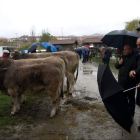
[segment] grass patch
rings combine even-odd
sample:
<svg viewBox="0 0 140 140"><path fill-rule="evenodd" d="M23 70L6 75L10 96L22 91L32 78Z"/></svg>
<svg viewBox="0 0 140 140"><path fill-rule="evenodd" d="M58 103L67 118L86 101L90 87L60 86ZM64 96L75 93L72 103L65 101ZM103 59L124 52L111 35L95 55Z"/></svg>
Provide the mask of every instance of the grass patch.
<svg viewBox="0 0 140 140"><path fill-rule="evenodd" d="M10 96L5 95L0 92L0 129L4 129L7 125L13 126L19 123L22 123L27 125L28 124L32 124L33 122L33 120L32 120L34 116L31 116L30 113L33 113L31 111L34 111L34 115L36 113L36 107L37 109L40 107L38 107L41 102L41 100L43 100L46 95L45 93L33 94L26 93L26 103L24 104L22 104L21 108L19 113L18 113L14 116L10 116L10 112L11 112L12 105L11 101ZM33 110L32 107L34 107L35 109Z"/></svg>
<svg viewBox="0 0 140 140"><path fill-rule="evenodd" d="M7 125L11 125L15 124L15 121L13 117L10 117L10 115L11 105L12 107L11 102L10 96L4 95L0 93L0 130L3 126Z"/></svg>

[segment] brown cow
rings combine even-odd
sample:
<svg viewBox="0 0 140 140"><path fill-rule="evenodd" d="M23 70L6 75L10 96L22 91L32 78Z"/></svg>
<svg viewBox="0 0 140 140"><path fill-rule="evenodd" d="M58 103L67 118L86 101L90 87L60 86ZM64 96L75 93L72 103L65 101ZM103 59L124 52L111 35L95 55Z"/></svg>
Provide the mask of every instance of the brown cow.
<svg viewBox="0 0 140 140"><path fill-rule="evenodd" d="M46 57L48 58L33 59L24 59L18 60L6 59L0 58L0 67L3 68L7 68L17 66L31 65L36 64L45 64L58 65L62 67L64 77L66 74L67 80L67 91L69 94L69 79L67 75L68 75L68 71L67 64L68 66L68 62L65 58L65 62L64 63L63 59L56 57ZM22 100L23 103L25 101L25 97L23 93ZM4 91L4 90L2 92L5 94L9 94Z"/></svg>
<svg viewBox="0 0 140 140"><path fill-rule="evenodd" d="M62 70L60 66L56 66L52 64L42 64L38 65L30 65L17 67L13 67L6 69L0 69L0 90L7 90L10 95L12 103L11 115L13 115L20 109L21 101L21 95L28 91L31 92L36 92L42 90L46 90L49 95L51 99L52 103L52 108L50 116L52 117L55 115L59 108L60 102L60 100L63 95L63 74Z"/></svg>
<svg viewBox="0 0 140 140"><path fill-rule="evenodd" d="M16 52L11 53L11 57L14 59L34 59L47 57L52 56L62 57L65 56L68 60L69 64L68 62L68 67L69 71L68 75L70 83L70 92L71 94L74 90L74 83L76 82L78 75L79 59L79 57L77 53L70 51L53 52L45 53L30 53L32 54L24 53L19 53L18 51L14 51ZM75 78L74 74L76 71L77 70L76 76Z"/></svg>

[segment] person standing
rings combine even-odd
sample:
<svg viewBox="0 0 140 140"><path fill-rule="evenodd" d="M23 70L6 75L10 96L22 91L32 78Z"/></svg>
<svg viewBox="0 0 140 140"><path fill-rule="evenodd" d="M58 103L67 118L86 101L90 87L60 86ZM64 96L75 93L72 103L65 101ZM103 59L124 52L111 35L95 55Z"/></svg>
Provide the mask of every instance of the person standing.
<svg viewBox="0 0 140 140"><path fill-rule="evenodd" d="M2 56L5 60L6 59L9 58L9 54L10 54L8 50L4 50L3 52L4 52Z"/></svg>
<svg viewBox="0 0 140 140"><path fill-rule="evenodd" d="M85 63L86 61L86 53L85 49L82 51L83 59L82 63Z"/></svg>
<svg viewBox="0 0 140 140"><path fill-rule="evenodd" d="M46 52L52 52L51 49L51 47L49 45L46 50Z"/></svg>
<svg viewBox="0 0 140 140"><path fill-rule="evenodd" d="M89 57L90 63L92 63L93 51L93 49L89 51Z"/></svg>
<svg viewBox="0 0 140 140"><path fill-rule="evenodd" d="M110 48L108 47L106 51L105 49L105 60L107 65L109 65L110 59L111 56L112 58L112 52Z"/></svg>
<svg viewBox="0 0 140 140"><path fill-rule="evenodd" d="M123 55L121 59L118 61L117 61L115 65L116 69L119 69L118 80L118 82L123 89L126 90L135 86L136 86L136 81L135 79L130 77L129 74L130 71L136 68L137 62L136 56L133 50L133 47L129 45L124 45ZM130 90L124 93L125 94L128 110L130 114L130 115L133 119L135 111L135 89L131 89L133 90Z"/></svg>
<svg viewBox="0 0 140 140"><path fill-rule="evenodd" d="M87 50L86 53L86 62L88 62L89 56L89 50Z"/></svg>
<svg viewBox="0 0 140 140"><path fill-rule="evenodd" d="M105 52L105 48L103 48L101 52L101 55L102 61L105 65L106 63Z"/></svg>
<svg viewBox="0 0 140 140"><path fill-rule="evenodd" d="M78 52L80 59L81 59L82 54L82 50L80 48Z"/></svg>
<svg viewBox="0 0 140 140"><path fill-rule="evenodd" d="M7 53L3 53L2 57L5 59L9 58L8 57L8 54Z"/></svg>
<svg viewBox="0 0 140 140"><path fill-rule="evenodd" d="M140 38L138 38L137 41L137 49L139 52L139 54L137 54L138 59L137 57L138 61L137 62L137 69L136 70L132 70L129 75L130 75L131 78L136 78L137 80L137 84L139 84L140 82ZM140 108L140 88L137 88L137 92L136 101L136 106L137 104Z"/></svg>
<svg viewBox="0 0 140 140"><path fill-rule="evenodd" d="M76 51L75 51L79 56L80 60L81 59L82 51L81 49L76 49Z"/></svg>

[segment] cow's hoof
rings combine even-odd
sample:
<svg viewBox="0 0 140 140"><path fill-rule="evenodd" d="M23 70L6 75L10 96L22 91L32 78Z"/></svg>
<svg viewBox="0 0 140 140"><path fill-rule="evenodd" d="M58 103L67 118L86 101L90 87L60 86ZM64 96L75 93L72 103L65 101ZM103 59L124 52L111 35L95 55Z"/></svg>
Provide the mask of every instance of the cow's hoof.
<svg viewBox="0 0 140 140"><path fill-rule="evenodd" d="M53 118L55 116L56 112L56 110L52 110L51 113L50 118Z"/></svg>
<svg viewBox="0 0 140 140"><path fill-rule="evenodd" d="M15 114L11 112L10 116L14 116Z"/></svg>

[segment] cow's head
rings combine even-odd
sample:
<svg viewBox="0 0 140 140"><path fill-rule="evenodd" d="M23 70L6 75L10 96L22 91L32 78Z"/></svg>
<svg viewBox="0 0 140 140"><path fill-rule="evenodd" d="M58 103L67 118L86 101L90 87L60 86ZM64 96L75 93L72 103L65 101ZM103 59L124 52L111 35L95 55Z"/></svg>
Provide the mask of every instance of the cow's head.
<svg viewBox="0 0 140 140"><path fill-rule="evenodd" d="M14 50L16 51L10 53L10 57L15 60L17 60L21 58L21 54L18 50Z"/></svg>

